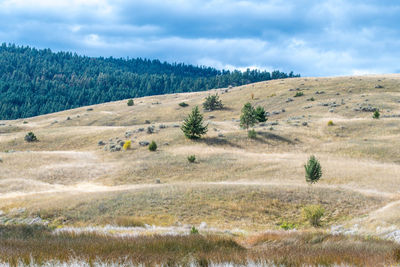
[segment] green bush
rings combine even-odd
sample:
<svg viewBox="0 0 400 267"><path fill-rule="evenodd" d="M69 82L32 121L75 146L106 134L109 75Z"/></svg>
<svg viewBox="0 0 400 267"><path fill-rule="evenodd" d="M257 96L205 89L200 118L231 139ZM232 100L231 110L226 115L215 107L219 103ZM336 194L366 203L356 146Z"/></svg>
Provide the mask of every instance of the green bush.
<svg viewBox="0 0 400 267"><path fill-rule="evenodd" d="M304 95L304 93L300 91L299 92L295 92L297 93L293 96L295 97L299 97Z"/></svg>
<svg viewBox="0 0 400 267"><path fill-rule="evenodd" d="M220 101L219 97L217 93L214 95L210 95L205 98L205 102L203 104L203 108L206 110L211 111L219 109L223 109L223 105L221 99Z"/></svg>
<svg viewBox="0 0 400 267"><path fill-rule="evenodd" d="M380 118L380 114L379 110L375 110L373 114L373 118L375 119L379 119Z"/></svg>
<svg viewBox="0 0 400 267"><path fill-rule="evenodd" d="M149 147L148 147L150 151L156 151L157 149L157 145L155 141L152 141L149 145Z"/></svg>
<svg viewBox="0 0 400 267"><path fill-rule="evenodd" d="M252 139L255 139L257 135L256 131L253 129L252 129L248 131L248 137Z"/></svg>
<svg viewBox="0 0 400 267"><path fill-rule="evenodd" d="M129 99L127 103L128 106L133 106L134 104L134 103L133 99Z"/></svg>
<svg viewBox="0 0 400 267"><path fill-rule="evenodd" d="M334 124L332 120L329 120L327 124L329 126L333 126Z"/></svg>
<svg viewBox="0 0 400 267"><path fill-rule="evenodd" d="M25 141L28 142L33 142L37 141L37 138L33 132L29 132L24 138Z"/></svg>
<svg viewBox="0 0 400 267"><path fill-rule="evenodd" d="M185 107L189 106L190 105L185 102L182 102L178 104L180 105L178 106Z"/></svg>
<svg viewBox="0 0 400 267"><path fill-rule="evenodd" d="M324 208L319 205L309 205L303 208L303 215L306 220L308 220L311 225L316 227L319 226L320 226L320 221L323 216L325 212Z"/></svg>
<svg viewBox="0 0 400 267"><path fill-rule="evenodd" d="M187 157L187 158L190 163L194 163L196 160L196 156L195 155L191 155Z"/></svg>
<svg viewBox="0 0 400 267"><path fill-rule="evenodd" d="M255 110L255 112L256 118L258 122L266 122L267 120L265 113L266 113L264 108L260 106L258 106Z"/></svg>
<svg viewBox="0 0 400 267"><path fill-rule="evenodd" d="M192 226L190 233L191 234L199 234L198 228L197 230L195 227L196 226Z"/></svg>
<svg viewBox="0 0 400 267"><path fill-rule="evenodd" d="M322 171L321 166L318 160L312 155L309 159L307 163L308 164L304 164L306 181L311 184L318 182L322 175Z"/></svg>
<svg viewBox="0 0 400 267"><path fill-rule="evenodd" d="M296 227L296 225L292 223L286 222L282 222L284 223L281 223L279 227L282 229L287 230L295 229Z"/></svg>

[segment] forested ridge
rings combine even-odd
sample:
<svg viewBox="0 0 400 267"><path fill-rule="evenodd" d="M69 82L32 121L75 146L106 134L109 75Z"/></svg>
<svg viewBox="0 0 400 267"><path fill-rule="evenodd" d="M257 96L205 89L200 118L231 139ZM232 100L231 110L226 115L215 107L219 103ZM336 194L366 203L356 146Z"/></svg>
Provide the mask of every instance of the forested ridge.
<svg viewBox="0 0 400 267"><path fill-rule="evenodd" d="M89 105L129 98L170 93L200 91L231 86L236 86L256 82L274 79L296 77L292 72L288 74L278 71L269 72L256 70L238 71L218 70L210 67L196 66L179 63L160 62L159 60L110 58L81 56L70 52L53 52L49 49L38 49L3 43L0 48L0 119L13 119L33 116L43 114Z"/></svg>

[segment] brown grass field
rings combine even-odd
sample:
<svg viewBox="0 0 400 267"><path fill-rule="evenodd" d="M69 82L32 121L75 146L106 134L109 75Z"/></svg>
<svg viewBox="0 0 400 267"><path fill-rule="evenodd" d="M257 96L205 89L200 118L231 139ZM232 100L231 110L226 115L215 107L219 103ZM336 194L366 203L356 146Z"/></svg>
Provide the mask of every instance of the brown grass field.
<svg viewBox="0 0 400 267"><path fill-rule="evenodd" d="M297 266L303 264L345 264L361 266L384 266L399 264L400 220L400 75L321 78L300 78L277 80L218 90L136 98L134 106L127 106L127 100L107 103L24 119L0 122L0 223L8 226L35 222L59 229L70 227L138 226L181 227L207 223L200 237L180 237L172 241L190 247L190 253L180 248L157 258L145 253L141 261L151 264L168 262L160 260L172 257L177 264L191 255L197 260L208 254L204 259L209 262L239 262L239 258L269 261ZM61 242L61 237L47 234L45 238L32 238L26 241L10 240L0 233L0 259L11 262L28 257L24 251L38 243L36 251L47 250L44 257L39 256L34 260L67 260L45 248L52 242ZM201 111L209 130L205 137L196 141L186 139L179 127L194 106L201 105L207 95L217 91L226 108L210 112ZM247 132L239 127L240 110L247 101L270 112L267 123L255 125L256 139L247 138ZM317 184L310 186L305 181L303 166L310 155L314 155L321 161L323 176ZM145 238L139 242L155 242L161 239L143 231L146 237L137 236L122 240L106 236L122 247L118 253L110 252L112 262L134 252L130 239ZM319 204L326 210L320 227L315 230L302 215L302 208L312 204ZM132 149L125 151L109 152L97 144L101 140L108 144L109 139L132 140ZM104 236L69 236L64 239L71 246L82 246L91 239L101 243ZM96 249L102 260L107 260L102 247L76 255L86 260L93 260ZM152 153L138 142L155 140L159 149ZM203 241L219 247L211 253L197 247ZM368 107L379 108L381 119L372 119L372 111L360 111ZM30 143L24 141L24 136L30 131L34 132L39 141ZM282 224L290 224L298 230L289 233L281 229ZM188 163L188 155L196 155L196 163ZM155 130L151 135L146 132L147 127L153 125ZM189 107L179 107L179 102L188 102ZM337 235L332 235L335 228L343 229ZM294 97L297 91L302 91L304 96ZM213 244L226 241L226 247ZM322 241L311 241L313 234ZM126 132L132 132L131 136L124 137ZM284 256L293 251L293 257Z"/></svg>

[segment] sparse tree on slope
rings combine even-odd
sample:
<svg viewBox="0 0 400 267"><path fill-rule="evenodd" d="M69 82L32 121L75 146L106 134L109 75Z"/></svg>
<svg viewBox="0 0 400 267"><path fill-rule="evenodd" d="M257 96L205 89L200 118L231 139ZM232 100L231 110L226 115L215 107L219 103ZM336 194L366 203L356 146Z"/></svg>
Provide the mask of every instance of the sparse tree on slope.
<svg viewBox="0 0 400 267"><path fill-rule="evenodd" d="M260 122L266 122L267 120L265 113L265 109L263 107L259 106L255 109L256 117L257 121Z"/></svg>
<svg viewBox="0 0 400 267"><path fill-rule="evenodd" d="M219 98L218 94L216 93L215 95L211 95L207 96L204 103L203 104L203 108L206 110L211 111L219 109L222 109L223 107L222 101Z"/></svg>
<svg viewBox="0 0 400 267"><path fill-rule="evenodd" d="M240 126L243 128L247 129L250 127L255 126L253 125L257 122L256 113L254 108L250 103L246 103L243 107L241 111L242 113L240 117Z"/></svg>
<svg viewBox="0 0 400 267"><path fill-rule="evenodd" d="M181 128L187 138L192 139L197 139L201 137L203 135L207 133L208 129L207 125L203 126L203 116L200 114L198 106L195 106L192 110L192 111L185 120Z"/></svg>
<svg viewBox="0 0 400 267"><path fill-rule="evenodd" d="M312 184L318 182L322 175L322 171L321 166L319 162L315 157L313 154L309 159L306 165L304 165L305 169L305 173L306 181L310 184Z"/></svg>

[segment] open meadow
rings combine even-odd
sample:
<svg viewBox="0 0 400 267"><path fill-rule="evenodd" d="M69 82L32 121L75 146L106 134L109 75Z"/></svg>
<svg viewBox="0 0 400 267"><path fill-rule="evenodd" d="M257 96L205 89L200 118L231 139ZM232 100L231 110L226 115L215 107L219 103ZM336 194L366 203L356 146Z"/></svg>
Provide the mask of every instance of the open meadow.
<svg viewBox="0 0 400 267"><path fill-rule="evenodd" d="M127 100L107 103L24 119L0 121L0 260L12 265L73 262L90 265L100 262L111 264L181 264L216 265L225 263L299 266L303 264L324 265L386 266L400 264L400 75L380 75L325 78L295 78L270 81L203 92L186 93L134 98L134 106L127 106ZM209 131L203 138L196 140L186 139L180 128L183 121L196 105L200 107ZM240 127L241 109L247 101L268 111L268 121L254 125L257 137L249 139L247 131ZM304 165L311 155L316 155L322 167L322 177L317 184L306 183ZM312 226L301 211L309 205L320 205L325 211L319 227ZM222 110L204 111L202 107L205 97L217 93L225 106ZM28 132L34 132L38 142L27 142L23 139ZM154 140L158 147L156 151L149 151L147 144ZM131 140L131 149L124 150L119 143ZM374 109L380 109L380 119L373 119ZM196 155L195 163L188 162L189 155ZM189 234L193 229L200 234ZM189 105L183 108L182 101Z"/></svg>

